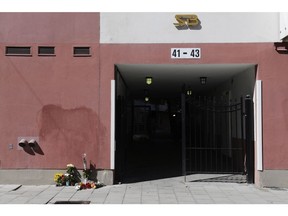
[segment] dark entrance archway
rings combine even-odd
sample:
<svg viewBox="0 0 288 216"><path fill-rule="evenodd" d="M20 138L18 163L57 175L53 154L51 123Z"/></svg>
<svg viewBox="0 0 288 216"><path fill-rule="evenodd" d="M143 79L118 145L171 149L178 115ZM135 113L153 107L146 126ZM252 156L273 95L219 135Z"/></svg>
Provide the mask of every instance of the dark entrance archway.
<svg viewBox="0 0 288 216"><path fill-rule="evenodd" d="M186 144L183 153L183 139L200 136L206 139L206 148L212 143L217 143L217 136L208 136L210 132L209 127L210 117L204 114L199 115L200 111L196 111L188 102L185 106L186 111L183 117L183 95L187 95L187 90L191 91L193 97L220 97L224 94L232 100L248 94L252 95L255 81L255 65L246 64L224 65L115 65L116 96L115 137L116 143L115 166L115 182L133 182L185 175L191 171L192 165L187 166L187 160L192 160ZM232 149L226 150L221 149L221 160L215 157L215 162L221 164L224 155L227 160L233 155L233 172L237 171L242 173L244 156L243 152L236 156ZM195 133L197 125L183 136L184 128L183 123L188 115L195 123L208 122L202 132ZM194 152L198 147L196 143L193 154L197 162L196 166L211 163L211 158L207 155L212 153L211 149L206 151L206 157L201 157L199 153ZM231 173L227 162L226 169L211 168L201 169L206 173ZM227 135L229 139L237 140L238 135L233 133L227 133L223 127L221 136ZM207 85L201 85L199 78L203 76L207 77ZM148 86L145 82L145 77L152 77L152 84ZM237 142L241 147L241 151L245 150L242 142ZM234 117L229 114L228 121L233 121ZM228 141L225 146L232 147L232 143ZM242 124L237 116L238 121L236 125ZM227 121L224 117L220 122ZM245 85L240 83L246 81Z"/></svg>

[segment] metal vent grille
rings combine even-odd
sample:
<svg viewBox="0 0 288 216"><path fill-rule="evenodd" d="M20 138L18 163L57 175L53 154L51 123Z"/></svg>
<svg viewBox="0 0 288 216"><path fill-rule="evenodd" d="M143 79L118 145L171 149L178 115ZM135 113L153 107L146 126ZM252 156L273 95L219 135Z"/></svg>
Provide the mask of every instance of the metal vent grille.
<svg viewBox="0 0 288 216"><path fill-rule="evenodd" d="M5 53L7 54L5 55L31 55L31 47L20 47L8 46L10 47L6 47Z"/></svg>
<svg viewBox="0 0 288 216"><path fill-rule="evenodd" d="M73 52L74 56L89 56L90 54L90 47L74 47L74 51Z"/></svg>
<svg viewBox="0 0 288 216"><path fill-rule="evenodd" d="M55 55L55 47L43 46L39 47L38 48L38 54L41 55Z"/></svg>

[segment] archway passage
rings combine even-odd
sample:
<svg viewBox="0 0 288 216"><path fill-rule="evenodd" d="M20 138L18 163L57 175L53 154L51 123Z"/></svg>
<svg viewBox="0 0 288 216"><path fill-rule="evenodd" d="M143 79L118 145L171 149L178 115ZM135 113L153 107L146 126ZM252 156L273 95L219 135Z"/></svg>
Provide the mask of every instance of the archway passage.
<svg viewBox="0 0 288 216"><path fill-rule="evenodd" d="M196 138L200 134L204 137L211 132L209 128L210 117L185 104L186 111L183 119L183 95L195 98L203 97L204 98L224 98L231 100L237 99L246 95L253 95L253 91L255 82L255 65L251 64L207 64L199 65L137 64L116 64L115 69L116 93L115 138L116 142L115 165L115 182L133 182L164 178L183 175L190 168L186 166L187 160L194 160L197 168L200 164L199 154L194 152L194 156L187 155L188 139L183 145L183 138L192 137ZM189 131L182 125L186 118L189 117L196 123L193 127L197 127L204 121L208 122L207 126L200 132L194 128ZM215 170L212 165L211 169L201 170L197 170L198 173L222 173L224 170ZM204 149L212 143L217 143L217 136L211 137L205 143ZM236 140L241 132L229 133L230 138ZM233 154L225 149L225 155L228 157ZM203 164L207 163L211 159L207 155ZM204 76L206 80L206 84L200 82ZM235 163L242 163L241 159L236 159ZM215 159L216 163L221 163L220 159ZM228 140L224 146L231 145ZM183 135L184 128L188 133ZM224 128L222 136L226 133ZM149 78L150 83L147 83L147 78ZM227 120L233 120L229 116ZM196 143L194 149L198 148Z"/></svg>

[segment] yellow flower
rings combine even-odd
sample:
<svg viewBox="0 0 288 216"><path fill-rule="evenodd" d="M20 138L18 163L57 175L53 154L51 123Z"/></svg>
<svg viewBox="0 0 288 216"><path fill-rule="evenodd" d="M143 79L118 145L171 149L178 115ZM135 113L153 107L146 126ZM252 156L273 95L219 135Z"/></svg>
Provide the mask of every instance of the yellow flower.
<svg viewBox="0 0 288 216"><path fill-rule="evenodd" d="M55 173L54 177L54 181L57 182L58 182L59 178L61 178L63 175L63 173Z"/></svg>

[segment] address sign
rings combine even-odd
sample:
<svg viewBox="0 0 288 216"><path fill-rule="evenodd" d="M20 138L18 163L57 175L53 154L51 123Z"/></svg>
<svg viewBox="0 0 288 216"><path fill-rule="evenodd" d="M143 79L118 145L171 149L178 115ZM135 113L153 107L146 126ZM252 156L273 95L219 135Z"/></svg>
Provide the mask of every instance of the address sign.
<svg viewBox="0 0 288 216"><path fill-rule="evenodd" d="M171 58L174 59L200 59L201 57L201 49L199 48L171 48Z"/></svg>

